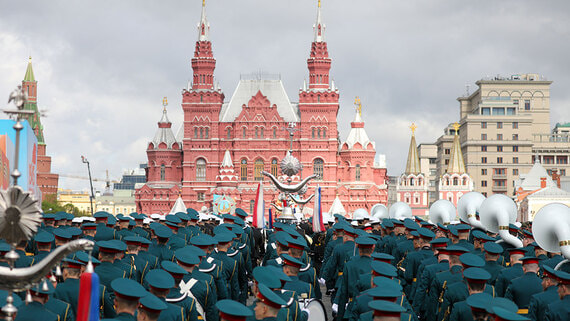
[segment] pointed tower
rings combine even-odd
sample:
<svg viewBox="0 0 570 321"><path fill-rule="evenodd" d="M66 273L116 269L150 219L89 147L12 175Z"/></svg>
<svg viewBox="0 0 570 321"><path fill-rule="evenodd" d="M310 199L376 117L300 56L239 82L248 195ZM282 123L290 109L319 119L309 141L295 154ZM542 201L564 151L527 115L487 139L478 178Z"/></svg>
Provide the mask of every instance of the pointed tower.
<svg viewBox="0 0 570 321"><path fill-rule="evenodd" d="M192 83L182 91L182 106L184 114L184 135L182 142L186 151L183 155L184 176L182 190L182 198L189 207L204 206L200 204L192 203L205 199L212 199L211 190L216 187L216 175L223 156L222 149L219 144L221 136L226 134L220 132L219 125L220 113L224 99L224 94L214 80L214 72L216 64L210 39L210 25L207 18L205 1L202 1L201 15L197 27L197 39L191 64L193 72ZM200 181L195 181L199 171Z"/></svg>
<svg viewBox="0 0 570 321"><path fill-rule="evenodd" d="M437 192L440 199L446 199L452 202L457 207L458 200L466 193L473 191L473 182L470 176L466 172L460 141L459 132L460 125L454 122L453 127L455 133L448 167L446 171L439 180L437 187Z"/></svg>
<svg viewBox="0 0 570 321"><path fill-rule="evenodd" d="M413 122L410 127L412 134L405 171L398 179L397 192L397 201L401 201L407 203L412 209L413 215L423 216L428 214L429 207L428 200L428 183L425 178L425 174L423 174L421 169L415 136L416 125Z"/></svg>
<svg viewBox="0 0 570 321"><path fill-rule="evenodd" d="M385 188L386 172L386 168L377 168L374 161L376 155L375 142L371 141L364 127L364 122L362 118L362 106L360 98L356 97L355 102L355 114L354 119L351 123L351 129L346 140L342 144L339 153L340 165L338 169L339 187L341 192L339 193L340 199L347 206L346 210L351 213L360 208L370 209L377 203L387 204L387 189Z"/></svg>
<svg viewBox="0 0 570 321"><path fill-rule="evenodd" d="M226 150L220 167L219 173L216 177L216 181L218 182L217 186L226 186L237 187L238 177L235 172L234 167L229 150Z"/></svg>
<svg viewBox="0 0 570 321"><path fill-rule="evenodd" d="M325 25L323 21L320 0L317 5L316 20L313 26L312 40L307 65L309 73L308 78L308 84L304 83L299 92L299 104L300 124L296 127L301 129L300 133L296 134L296 139L300 138L301 161L306 168L323 168L322 173L317 173L324 178L319 183L321 187L322 202L327 206L333 202L338 186L337 168L339 144L338 137L337 117L339 108L339 91L330 87L330 73L331 64L325 39ZM315 153L310 151L319 150L319 157L315 157Z"/></svg>
<svg viewBox="0 0 570 321"><path fill-rule="evenodd" d="M26 110L30 110L34 112L32 115L27 116L27 120L35 134L38 142L37 161L37 182L42 194L42 199L46 199L55 200L57 193L59 175L51 173L51 157L46 155L46 146L44 138L43 129L40 118L40 113L37 104L37 82L34 75L32 64L32 59L30 56L24 78L22 82L22 87L28 94L28 101L23 108Z"/></svg>

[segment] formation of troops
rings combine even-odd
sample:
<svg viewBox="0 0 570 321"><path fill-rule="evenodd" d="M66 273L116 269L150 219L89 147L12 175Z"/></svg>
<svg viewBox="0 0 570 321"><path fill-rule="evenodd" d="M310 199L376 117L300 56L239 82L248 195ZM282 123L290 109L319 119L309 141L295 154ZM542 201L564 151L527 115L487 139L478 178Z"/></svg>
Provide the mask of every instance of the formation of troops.
<svg viewBox="0 0 570 321"><path fill-rule="evenodd" d="M78 220L68 213L44 214L42 226L32 240L18 244L19 259L15 263L16 268L32 266L40 261L58 246L79 238L93 240L95 244L93 251L70 254L48 276L49 282L13 296L17 308L16 321L74 321L77 315L81 276L91 263L100 280L99 294L100 318L117 320L164 321L226 320L231 321L275 320L284 321L325 321L324 315L319 315L309 306L330 300L335 321L423 320L431 321L460 320L570 320L570 264L559 264L564 258L558 253L549 253L535 244L529 225L510 226L510 233L522 240L524 248L513 248L496 236L474 228L464 222L452 225L432 224L419 218L349 220L337 214L325 222L326 232L313 233L311 222L295 224L276 221L271 229L252 228L246 211L237 208L235 215L201 216L193 208L154 220L143 214L133 213L128 216L97 212L92 219ZM3 258L11 247L0 242L0 265L9 266ZM8 293L0 290L0 302L5 304Z"/></svg>

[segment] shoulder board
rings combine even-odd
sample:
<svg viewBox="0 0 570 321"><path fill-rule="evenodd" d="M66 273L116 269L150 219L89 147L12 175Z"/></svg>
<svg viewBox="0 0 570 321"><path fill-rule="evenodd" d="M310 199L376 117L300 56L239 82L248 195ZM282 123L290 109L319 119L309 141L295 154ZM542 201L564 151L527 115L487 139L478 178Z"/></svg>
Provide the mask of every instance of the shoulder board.
<svg viewBox="0 0 570 321"><path fill-rule="evenodd" d="M177 303L183 301L188 295L186 291L181 297L177 298L166 298L165 301L169 303Z"/></svg>
<svg viewBox="0 0 570 321"><path fill-rule="evenodd" d="M230 253L228 251L227 256L232 257L238 254L240 252L236 250L234 252Z"/></svg>
<svg viewBox="0 0 570 321"><path fill-rule="evenodd" d="M295 298L294 291L293 293L289 293L292 291L284 290L282 288L281 293L290 295L290 297L288 301L286 303L285 307L289 307L294 302Z"/></svg>
<svg viewBox="0 0 570 321"><path fill-rule="evenodd" d="M282 265L283 261L281 257L278 257L274 260L280 265Z"/></svg>
<svg viewBox="0 0 570 321"><path fill-rule="evenodd" d="M214 260L214 258L210 257L209 257L205 260L209 263L212 263Z"/></svg>
<svg viewBox="0 0 570 321"><path fill-rule="evenodd" d="M216 264L211 264L213 265L209 268L205 269L199 269L200 272L204 272L207 273L211 272L216 268Z"/></svg>
<svg viewBox="0 0 570 321"><path fill-rule="evenodd" d="M237 247L240 249L240 250L245 248L246 246L246 244L241 244L243 245Z"/></svg>
<svg viewBox="0 0 570 321"><path fill-rule="evenodd" d="M310 266L312 265L308 264L304 267L301 267L300 270L301 272L305 272L306 271L310 268L312 267Z"/></svg>
<svg viewBox="0 0 570 321"><path fill-rule="evenodd" d="M275 243L271 243L271 247L275 250L276 250L276 246Z"/></svg>

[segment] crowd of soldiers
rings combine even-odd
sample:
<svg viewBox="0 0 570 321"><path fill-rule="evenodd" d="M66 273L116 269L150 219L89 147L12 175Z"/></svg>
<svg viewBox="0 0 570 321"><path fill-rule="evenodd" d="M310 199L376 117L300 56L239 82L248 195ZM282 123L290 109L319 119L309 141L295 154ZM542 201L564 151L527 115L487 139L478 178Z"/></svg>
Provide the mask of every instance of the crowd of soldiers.
<svg viewBox="0 0 570 321"><path fill-rule="evenodd" d="M251 218L243 209L236 209L235 215L202 216L192 208L154 220L143 214L133 213L127 216L98 212L93 218L80 220L67 213L44 214L42 225L31 241L19 243L17 250L20 256L15 263L16 268L35 265L58 246L79 238L94 240L93 251L71 253L48 277L48 286L39 285L14 297L14 304L19 308L14 321L37 321L38 315L45 321L75 321L78 311L81 275L93 267L100 280L99 292L100 318L127 321L193 321L197 320L264 321L326 321L308 307L309 303L330 300L335 321L425 320L429 321L462 320L570 320L570 266L559 253L548 253L535 243L529 226L510 225L510 233L521 239L525 247L515 248L493 235L472 227L465 222L450 225L432 224L419 218L349 220L337 214L324 221L326 232L313 233L310 220L295 224L275 222L271 228L261 229L250 227ZM0 242L0 265L7 266L4 256L11 248ZM0 290L0 302L5 303L8 293Z"/></svg>

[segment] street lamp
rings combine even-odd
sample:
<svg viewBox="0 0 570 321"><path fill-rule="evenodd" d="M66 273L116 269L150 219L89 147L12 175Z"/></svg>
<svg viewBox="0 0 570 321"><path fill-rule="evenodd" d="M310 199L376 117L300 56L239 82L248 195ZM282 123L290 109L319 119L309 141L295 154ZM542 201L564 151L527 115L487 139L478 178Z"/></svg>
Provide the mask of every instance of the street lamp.
<svg viewBox="0 0 570 321"><path fill-rule="evenodd" d="M91 212L91 216L93 216L93 202L94 196L92 180L90 169L90 164L86 157L82 156L81 155L82 162L86 164L87 164L89 177L90 187L91 191L90 198Z"/></svg>

